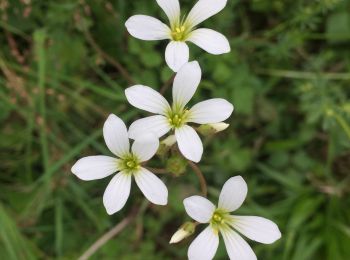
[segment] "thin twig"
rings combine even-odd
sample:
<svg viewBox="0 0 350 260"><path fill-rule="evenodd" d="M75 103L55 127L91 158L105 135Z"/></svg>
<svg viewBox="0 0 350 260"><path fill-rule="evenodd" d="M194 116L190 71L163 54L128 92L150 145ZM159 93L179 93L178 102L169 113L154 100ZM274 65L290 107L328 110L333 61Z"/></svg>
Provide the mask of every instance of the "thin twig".
<svg viewBox="0 0 350 260"><path fill-rule="evenodd" d="M164 84L161 88L160 91L161 94L163 95L170 86L173 81L175 77L175 72Z"/></svg>
<svg viewBox="0 0 350 260"><path fill-rule="evenodd" d="M137 247L141 240L143 235L144 230L143 221L143 217L145 212L150 204L148 201L148 200L145 199L142 204L141 203L140 209L137 215L136 220L136 238L135 243L136 247Z"/></svg>
<svg viewBox="0 0 350 260"><path fill-rule="evenodd" d="M86 260L88 259L99 249L111 239L122 231L129 224L135 220L137 215L139 211L134 212L136 211L133 210L129 215L120 222L113 228L106 233L90 246L79 258L79 260Z"/></svg>
<svg viewBox="0 0 350 260"><path fill-rule="evenodd" d="M191 161L188 161L188 162L190 166L193 170L197 176L199 180L201 188L201 189L203 196L207 197L207 186L206 181L203 174L200 169L196 164Z"/></svg>
<svg viewBox="0 0 350 260"><path fill-rule="evenodd" d="M89 44L95 49L95 51L99 53L99 55L116 68L129 84L131 85L135 84L134 81L128 71L116 60L110 56L105 52L101 49L101 48L96 42L92 36L89 31L85 31L84 29L84 35Z"/></svg>
<svg viewBox="0 0 350 260"><path fill-rule="evenodd" d="M19 63L23 65L25 61L25 57L21 54L18 48L18 45L15 39L11 33L9 31L5 30L5 34L7 39L8 44L11 50L11 53L17 61Z"/></svg>

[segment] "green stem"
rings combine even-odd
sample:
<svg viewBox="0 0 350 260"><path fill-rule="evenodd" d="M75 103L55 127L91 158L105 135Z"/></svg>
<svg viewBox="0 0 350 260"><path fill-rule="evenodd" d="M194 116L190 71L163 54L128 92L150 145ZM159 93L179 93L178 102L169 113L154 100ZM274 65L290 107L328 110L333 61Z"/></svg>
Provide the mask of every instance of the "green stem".
<svg viewBox="0 0 350 260"><path fill-rule="evenodd" d="M45 92L45 84L46 64L45 41L46 37L46 33L43 29L35 32L34 37L36 49L36 53L38 61L38 69L37 73L38 75L39 97L39 101L40 123L40 140L43 159L44 170L46 173L49 168L49 155L47 138L46 123L46 115Z"/></svg>
<svg viewBox="0 0 350 260"><path fill-rule="evenodd" d="M318 72L320 73L312 72L307 72L295 71L285 70L269 69L265 69L257 68L256 71L259 74L286 78L301 79L305 79L314 80L322 78L330 80L350 80L350 73L336 73Z"/></svg>
<svg viewBox="0 0 350 260"><path fill-rule="evenodd" d="M350 140L350 128L348 124L346 122L341 116L334 112L333 113L333 114L339 125L341 126L348 137Z"/></svg>

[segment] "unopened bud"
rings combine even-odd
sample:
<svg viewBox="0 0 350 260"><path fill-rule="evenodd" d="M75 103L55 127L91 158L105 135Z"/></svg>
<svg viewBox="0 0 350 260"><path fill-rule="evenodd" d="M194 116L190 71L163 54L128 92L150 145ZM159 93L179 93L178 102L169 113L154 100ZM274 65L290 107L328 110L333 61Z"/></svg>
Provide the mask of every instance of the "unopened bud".
<svg viewBox="0 0 350 260"><path fill-rule="evenodd" d="M161 155L165 155L176 142L176 140L175 135L170 135L162 141L160 143L159 147L157 151L157 154L163 156Z"/></svg>
<svg viewBox="0 0 350 260"><path fill-rule="evenodd" d="M198 130L202 135L207 136L215 134L224 130L228 128L229 124L223 123L224 122L220 122L218 123L209 124L201 125L198 129Z"/></svg>
<svg viewBox="0 0 350 260"><path fill-rule="evenodd" d="M186 222L177 230L171 238L170 242L169 242L170 244L175 243L177 243L188 237L194 233L195 231L196 226L195 223L191 222Z"/></svg>
<svg viewBox="0 0 350 260"><path fill-rule="evenodd" d="M170 147L176 143L176 139L175 135L171 135L169 136L162 141L161 143L169 147Z"/></svg>
<svg viewBox="0 0 350 260"><path fill-rule="evenodd" d="M179 176L183 174L186 170L187 165L187 161L182 157L178 155L174 155L176 156L173 156L168 159L167 158L166 166L166 170L171 173L175 175L175 176Z"/></svg>

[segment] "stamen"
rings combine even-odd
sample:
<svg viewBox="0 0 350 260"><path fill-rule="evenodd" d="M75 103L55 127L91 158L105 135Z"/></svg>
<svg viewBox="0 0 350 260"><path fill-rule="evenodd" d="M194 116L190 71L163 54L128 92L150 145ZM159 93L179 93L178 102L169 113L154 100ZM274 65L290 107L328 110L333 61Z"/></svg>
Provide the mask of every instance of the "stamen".
<svg viewBox="0 0 350 260"><path fill-rule="evenodd" d="M222 216L218 215L220 214L215 213L213 216L213 220L217 222L222 222L223 219Z"/></svg>
<svg viewBox="0 0 350 260"><path fill-rule="evenodd" d="M136 171L140 168L139 162L136 156L132 154L130 154L128 155L122 159L120 166L120 170L123 170L130 173L134 173Z"/></svg>
<svg viewBox="0 0 350 260"><path fill-rule="evenodd" d="M188 32L186 32L186 27L183 25L179 26L176 26L171 33L173 40L178 41L184 41L186 38L188 34Z"/></svg>
<svg viewBox="0 0 350 260"><path fill-rule="evenodd" d="M210 223L214 229L218 230L221 228L227 227L228 220L229 214L225 211L221 209L216 209L211 218Z"/></svg>
<svg viewBox="0 0 350 260"><path fill-rule="evenodd" d="M178 128L184 125L187 121L190 115L189 110L188 111L185 107L184 109L181 104L179 105L173 104L173 106L171 110L167 112L167 120L173 129L174 128Z"/></svg>

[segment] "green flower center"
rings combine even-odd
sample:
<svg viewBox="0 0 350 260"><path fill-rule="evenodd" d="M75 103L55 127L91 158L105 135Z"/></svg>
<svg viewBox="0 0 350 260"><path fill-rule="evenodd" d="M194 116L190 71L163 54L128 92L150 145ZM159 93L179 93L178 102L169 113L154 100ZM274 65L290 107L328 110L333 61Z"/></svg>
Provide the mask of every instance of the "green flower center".
<svg viewBox="0 0 350 260"><path fill-rule="evenodd" d="M173 110L169 112L167 117L168 119L169 124L173 127L171 128L178 128L184 125L187 121L189 115L188 113L189 111L185 109L181 109L183 110Z"/></svg>
<svg viewBox="0 0 350 260"><path fill-rule="evenodd" d="M186 40L188 36L190 31L187 25L181 24L183 25L174 26L171 33L171 36L174 41L184 41Z"/></svg>
<svg viewBox="0 0 350 260"><path fill-rule="evenodd" d="M214 213L212 217L212 221L219 224L222 223L223 219L223 216L222 215L218 213Z"/></svg>
<svg viewBox="0 0 350 260"><path fill-rule="evenodd" d="M226 228L228 224L229 220L229 213L226 212L220 209L216 209L214 212L210 221L210 223L214 229L218 230L217 231L221 228Z"/></svg>
<svg viewBox="0 0 350 260"><path fill-rule="evenodd" d="M129 154L125 156L125 157L120 160L120 163L119 167L121 171L124 171L128 173L133 173L140 169L140 165L139 160L136 156L132 154Z"/></svg>

